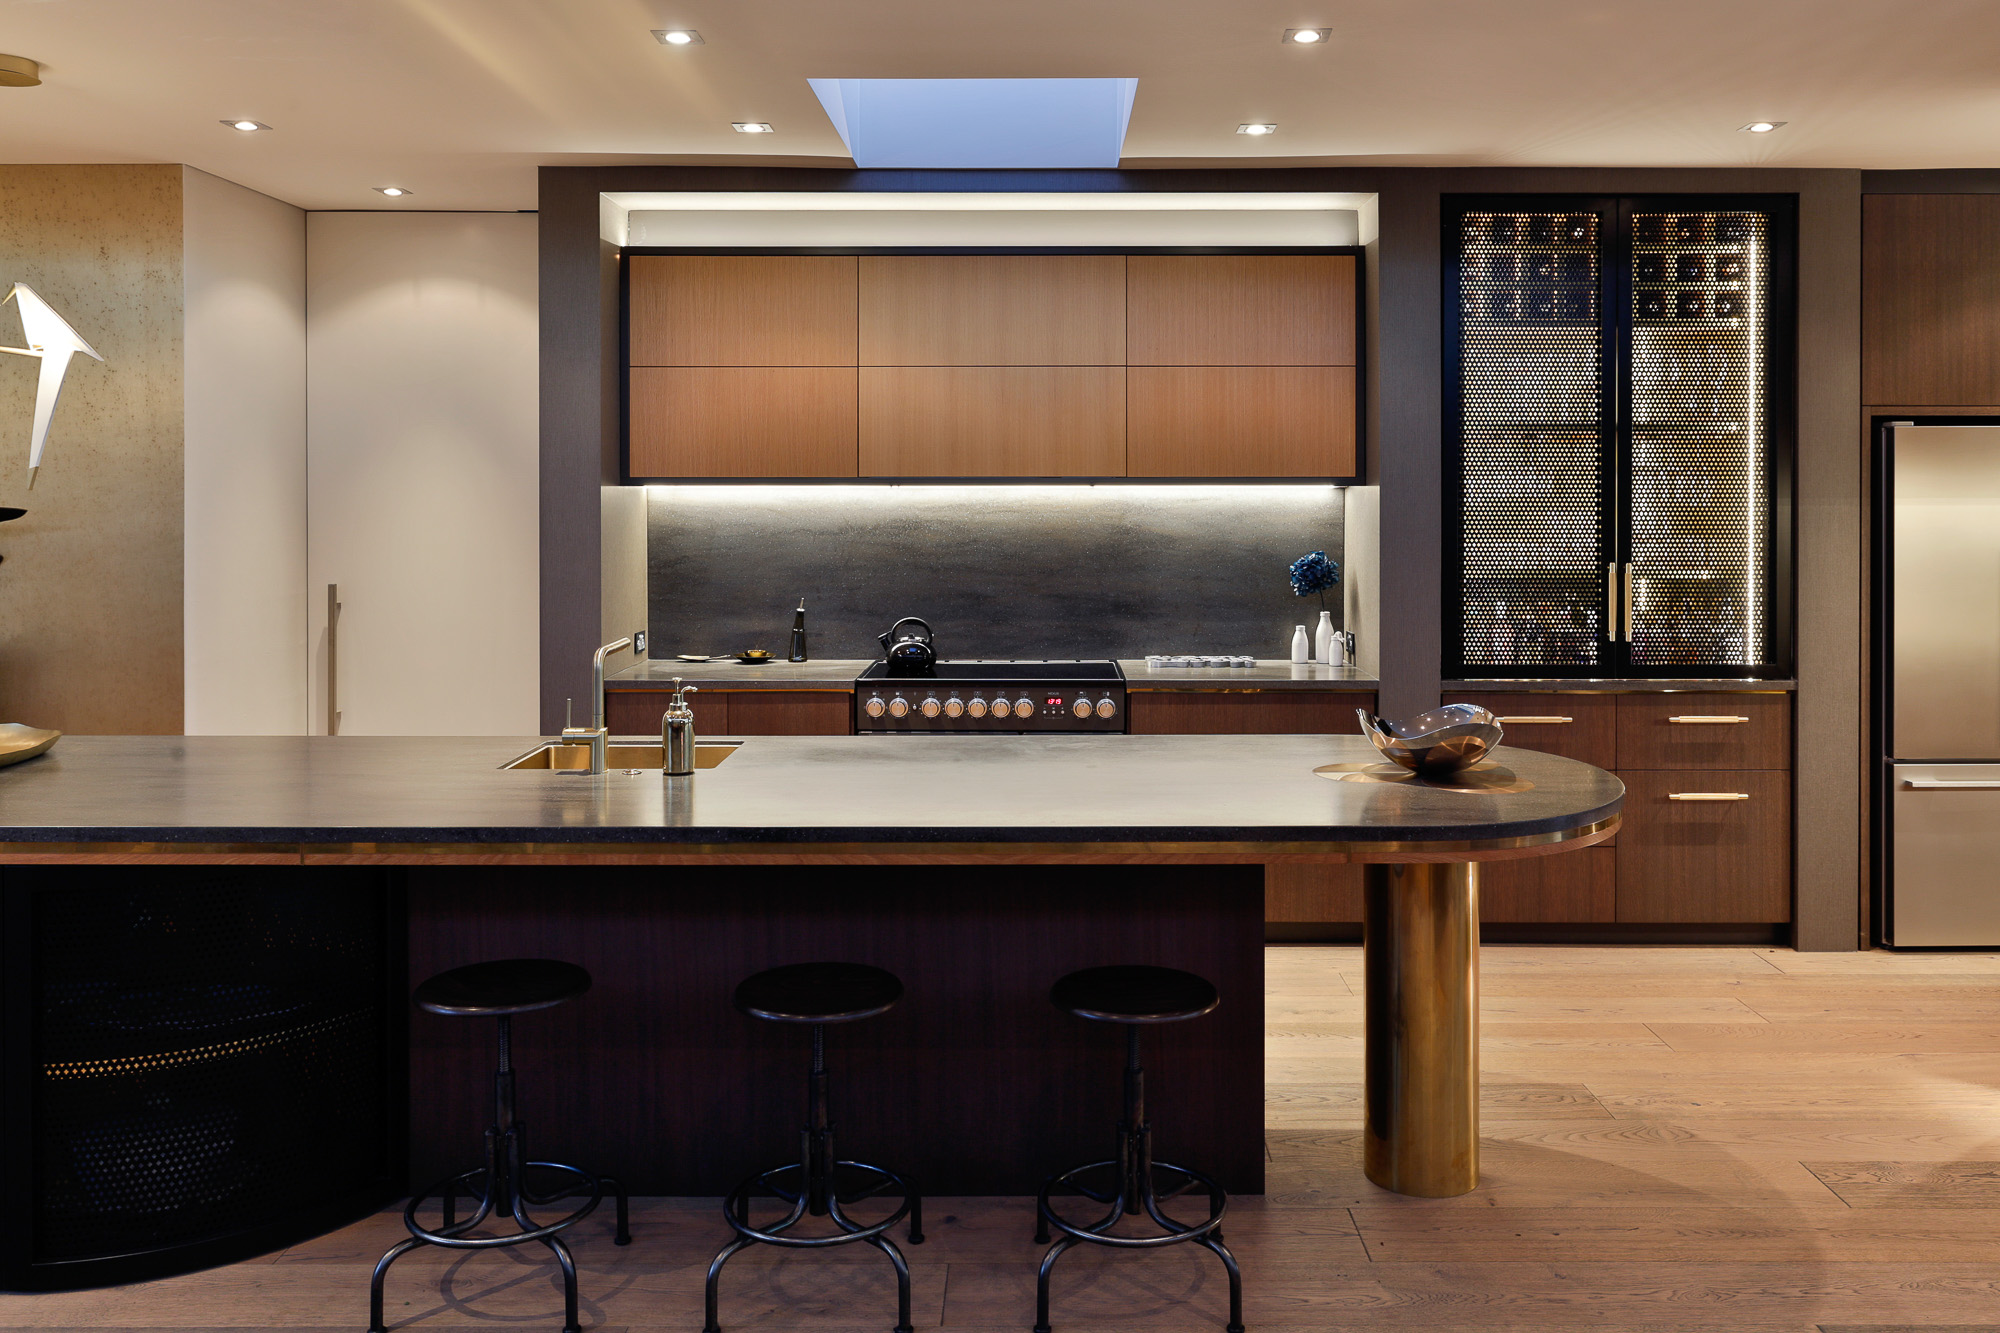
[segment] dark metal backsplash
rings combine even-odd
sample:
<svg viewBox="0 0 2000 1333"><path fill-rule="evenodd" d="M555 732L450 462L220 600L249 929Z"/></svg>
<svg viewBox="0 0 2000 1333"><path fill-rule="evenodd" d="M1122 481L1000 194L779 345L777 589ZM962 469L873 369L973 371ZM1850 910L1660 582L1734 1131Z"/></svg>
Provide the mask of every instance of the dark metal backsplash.
<svg viewBox="0 0 2000 1333"><path fill-rule="evenodd" d="M654 486L647 501L651 657L763 647L784 657L797 598L807 598L811 654L817 658L871 658L879 653L874 637L900 615L920 615L930 622L947 657L1139 657L1157 651L1285 657L1294 624L1316 625L1320 599L1293 597L1286 575L1291 560L1315 548L1342 560L1343 506L1339 489L1316 485L1024 486ZM1340 589L1326 593L1326 607L1341 624Z"/></svg>

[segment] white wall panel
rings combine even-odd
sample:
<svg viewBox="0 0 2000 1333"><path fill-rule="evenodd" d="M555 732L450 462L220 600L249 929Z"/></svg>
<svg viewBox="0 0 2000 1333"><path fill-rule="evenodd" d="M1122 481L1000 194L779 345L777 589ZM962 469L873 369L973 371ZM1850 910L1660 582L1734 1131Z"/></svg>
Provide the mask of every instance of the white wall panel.
<svg viewBox="0 0 2000 1333"><path fill-rule="evenodd" d="M310 214L307 227L309 550L306 599L313 619L312 730L326 730L325 584L340 586L339 695L342 734L533 734L538 731L538 356L536 220L532 215L375 212Z"/></svg>
<svg viewBox="0 0 2000 1333"><path fill-rule="evenodd" d="M184 283L184 729L187 734L300 734L307 721L306 519L306 420L305 215L303 210L191 168L183 168Z"/></svg>

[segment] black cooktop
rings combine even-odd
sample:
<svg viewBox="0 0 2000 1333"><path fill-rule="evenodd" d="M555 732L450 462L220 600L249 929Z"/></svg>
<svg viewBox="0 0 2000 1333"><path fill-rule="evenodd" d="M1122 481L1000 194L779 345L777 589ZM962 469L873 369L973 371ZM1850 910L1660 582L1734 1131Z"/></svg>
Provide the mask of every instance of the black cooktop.
<svg viewBox="0 0 2000 1333"><path fill-rule="evenodd" d="M940 661L925 675L891 677L885 661L877 660L856 677L858 681L897 679L931 679L949 681L1027 681L1050 682L1081 681L1122 681L1122 674L1116 662L1109 660L1066 660Z"/></svg>

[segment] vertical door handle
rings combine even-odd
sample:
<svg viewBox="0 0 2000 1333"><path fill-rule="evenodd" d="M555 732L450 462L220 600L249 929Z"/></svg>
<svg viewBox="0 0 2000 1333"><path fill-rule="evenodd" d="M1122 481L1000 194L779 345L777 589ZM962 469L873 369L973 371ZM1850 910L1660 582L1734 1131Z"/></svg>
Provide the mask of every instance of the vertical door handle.
<svg viewBox="0 0 2000 1333"><path fill-rule="evenodd" d="M327 656L326 735L337 735L340 721L337 686L338 680L338 622L341 609L337 584L328 583L327 588Z"/></svg>
<svg viewBox="0 0 2000 1333"><path fill-rule="evenodd" d="M1607 611L1605 625L1605 636L1607 641L1614 642L1618 640L1619 613L1618 566L1615 562L1607 565Z"/></svg>
<svg viewBox="0 0 2000 1333"><path fill-rule="evenodd" d="M1628 562L1623 565L1623 597L1625 609L1624 624L1624 642L1632 643L1634 624L1633 579L1633 565Z"/></svg>

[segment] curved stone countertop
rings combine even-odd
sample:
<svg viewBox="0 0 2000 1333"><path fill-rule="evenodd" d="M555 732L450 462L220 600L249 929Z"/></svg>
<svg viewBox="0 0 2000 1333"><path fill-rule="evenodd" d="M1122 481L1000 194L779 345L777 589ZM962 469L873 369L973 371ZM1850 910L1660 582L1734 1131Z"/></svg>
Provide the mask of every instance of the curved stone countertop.
<svg viewBox="0 0 2000 1333"><path fill-rule="evenodd" d="M26 844L783 844L1171 844L1184 851L1251 845L1276 852L1337 853L1367 843L1455 844L1580 836L1620 813L1624 789L1617 778L1586 763L1505 747L1494 756L1534 788L1514 793L1468 793L1412 785L1331 781L1313 772L1320 765L1374 761L1373 747L1357 736L1086 736L934 736L749 737L722 765L688 778L666 778L657 770L586 777L543 770L507 771L500 766L542 743L535 738L211 737L65 737L49 754L0 770L0 841L24 852Z"/></svg>

